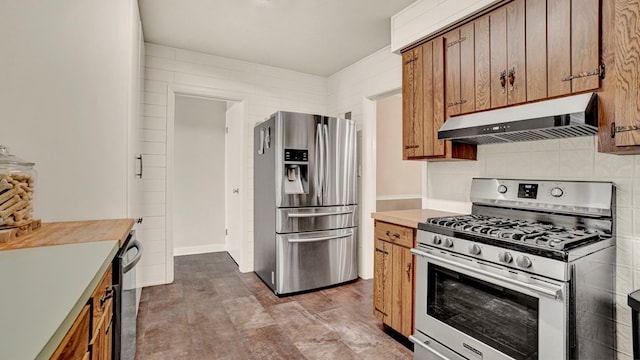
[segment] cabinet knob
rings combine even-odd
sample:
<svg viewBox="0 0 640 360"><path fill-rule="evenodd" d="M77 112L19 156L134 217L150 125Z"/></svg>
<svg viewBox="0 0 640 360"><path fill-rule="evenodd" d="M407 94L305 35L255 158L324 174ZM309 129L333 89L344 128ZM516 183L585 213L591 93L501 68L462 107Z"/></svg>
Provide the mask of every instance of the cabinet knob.
<svg viewBox="0 0 640 360"><path fill-rule="evenodd" d="M507 75L506 70L503 70L500 74L499 80L501 86L502 88L504 94L506 90L506 77Z"/></svg>
<svg viewBox="0 0 640 360"><path fill-rule="evenodd" d="M511 68L513 69L510 69L508 75L508 79L510 87L509 86L509 91L513 91L515 87L514 88L515 76L515 68Z"/></svg>

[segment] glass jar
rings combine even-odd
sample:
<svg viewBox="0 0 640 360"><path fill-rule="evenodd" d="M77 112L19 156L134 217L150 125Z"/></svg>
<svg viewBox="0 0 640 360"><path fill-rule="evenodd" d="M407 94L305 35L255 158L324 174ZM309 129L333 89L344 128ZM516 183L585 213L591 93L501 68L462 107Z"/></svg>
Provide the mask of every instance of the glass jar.
<svg viewBox="0 0 640 360"><path fill-rule="evenodd" d="M28 162L9 153L9 149L6 146L0 145L0 229L6 228L19 227L30 224L33 220L33 204L36 174L34 168L34 163Z"/></svg>

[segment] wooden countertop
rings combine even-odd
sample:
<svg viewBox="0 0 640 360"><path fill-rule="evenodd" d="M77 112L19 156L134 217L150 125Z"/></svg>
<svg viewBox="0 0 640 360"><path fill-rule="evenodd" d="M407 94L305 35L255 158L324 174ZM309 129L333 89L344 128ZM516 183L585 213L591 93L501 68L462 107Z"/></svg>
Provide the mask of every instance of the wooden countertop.
<svg viewBox="0 0 640 360"><path fill-rule="evenodd" d="M118 240L119 246L123 245L129 232L133 227L134 223L134 219L113 219L111 220L95 220L43 223L40 228L25 236L18 238L6 243L0 243L0 251L5 250L47 246L111 240Z"/></svg>
<svg viewBox="0 0 640 360"><path fill-rule="evenodd" d="M371 216L373 219L394 224L400 225L417 229L418 223L423 222L428 218L435 217L455 216L460 214L429 209L414 209L410 210L403 210L379 212L372 213Z"/></svg>

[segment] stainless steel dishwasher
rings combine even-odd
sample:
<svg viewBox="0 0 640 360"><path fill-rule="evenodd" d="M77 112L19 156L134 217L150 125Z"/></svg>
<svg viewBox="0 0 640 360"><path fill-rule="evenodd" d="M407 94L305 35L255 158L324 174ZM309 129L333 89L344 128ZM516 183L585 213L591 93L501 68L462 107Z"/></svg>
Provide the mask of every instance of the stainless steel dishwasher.
<svg viewBox="0 0 640 360"><path fill-rule="evenodd" d="M137 293L135 265L142 259L143 248L140 242L136 239L134 229L129 234L123 246L121 247L113 261L113 286L115 290L114 308L115 328L113 342L114 346L113 351L113 360L131 360L135 359L136 345Z"/></svg>

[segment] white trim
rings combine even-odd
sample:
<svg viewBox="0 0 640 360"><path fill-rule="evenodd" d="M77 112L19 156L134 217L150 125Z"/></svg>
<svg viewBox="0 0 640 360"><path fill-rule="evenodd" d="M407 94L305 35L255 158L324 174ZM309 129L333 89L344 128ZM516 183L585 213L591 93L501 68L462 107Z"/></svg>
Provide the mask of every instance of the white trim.
<svg viewBox="0 0 640 360"><path fill-rule="evenodd" d="M248 95L236 92L226 90L212 89L195 86L169 84L167 94L167 122L166 126L167 140L167 144L166 189L166 198L165 209L166 223L165 227L166 233L166 258L165 275L166 283L172 283L174 279L174 251L179 251L173 248L173 194L174 180L173 176L174 162L175 111L175 99L176 95L187 96L220 101L232 101L242 103L244 117L241 129L246 128L248 121ZM243 255L248 250L246 230L241 242ZM246 225L245 215L248 211L245 197L242 198L243 208L242 223ZM247 176L246 169L243 165L242 170L245 188L247 190ZM241 271L248 266L242 263L249 260L243 258L239 265ZM244 132L243 130L242 141L246 141ZM245 156L243 152L242 156L243 160Z"/></svg>
<svg viewBox="0 0 640 360"><path fill-rule="evenodd" d="M377 201L394 200L418 199L422 199L422 194L407 194L403 195L378 195L376 198Z"/></svg>
<svg viewBox="0 0 640 360"><path fill-rule="evenodd" d="M360 229L360 234L361 250L359 254L359 276L364 279L369 279L373 277L373 259L371 255L373 252L374 224L370 214L376 211L377 191L376 177L377 165L376 157L377 117L376 100L401 93L401 88L393 87L363 97L362 102L363 109L362 126L362 177L367 180L362 182L362 187ZM368 252L365 257L365 252Z"/></svg>
<svg viewBox="0 0 640 360"><path fill-rule="evenodd" d="M207 253L218 252L222 252L226 251L224 244L212 244L208 245L192 246L186 247L174 248L174 257L177 256L189 255Z"/></svg>

